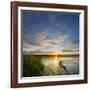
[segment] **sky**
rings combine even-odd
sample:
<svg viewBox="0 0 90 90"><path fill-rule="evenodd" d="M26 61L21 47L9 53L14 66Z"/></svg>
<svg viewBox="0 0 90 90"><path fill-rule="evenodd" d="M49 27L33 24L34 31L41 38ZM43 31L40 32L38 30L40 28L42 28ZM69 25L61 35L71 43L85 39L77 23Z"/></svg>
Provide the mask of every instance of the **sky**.
<svg viewBox="0 0 90 90"><path fill-rule="evenodd" d="M30 52L52 52L59 51L57 52L68 50L77 50L75 51L79 50L79 13L64 12L42 11L23 10L21 12L21 25L22 35L23 51Z"/></svg>

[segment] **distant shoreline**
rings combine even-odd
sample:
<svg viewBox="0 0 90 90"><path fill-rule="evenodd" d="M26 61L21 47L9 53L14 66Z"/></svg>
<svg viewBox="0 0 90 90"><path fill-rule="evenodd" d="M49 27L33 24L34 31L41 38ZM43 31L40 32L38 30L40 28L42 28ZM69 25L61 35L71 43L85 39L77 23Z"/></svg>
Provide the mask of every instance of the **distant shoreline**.
<svg viewBox="0 0 90 90"><path fill-rule="evenodd" d="M45 56L50 55L54 55L57 56L55 55L60 56L79 56L79 52L25 52L22 54L27 55L47 55Z"/></svg>

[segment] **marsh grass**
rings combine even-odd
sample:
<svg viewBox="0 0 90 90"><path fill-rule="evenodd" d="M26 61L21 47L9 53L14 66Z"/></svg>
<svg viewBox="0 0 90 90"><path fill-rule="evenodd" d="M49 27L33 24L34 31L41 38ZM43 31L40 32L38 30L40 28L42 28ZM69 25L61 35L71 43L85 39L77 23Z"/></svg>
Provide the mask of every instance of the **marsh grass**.
<svg viewBox="0 0 90 90"><path fill-rule="evenodd" d="M41 61L43 56L27 55L23 55L23 76L26 77L31 76L29 77L36 76L41 76L43 74L44 66Z"/></svg>

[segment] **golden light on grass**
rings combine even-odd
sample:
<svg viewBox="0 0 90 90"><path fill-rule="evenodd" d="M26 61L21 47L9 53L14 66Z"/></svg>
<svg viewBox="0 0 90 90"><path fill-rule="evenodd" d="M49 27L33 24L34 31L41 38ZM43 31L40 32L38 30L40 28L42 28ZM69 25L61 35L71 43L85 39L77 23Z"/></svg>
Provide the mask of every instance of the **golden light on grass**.
<svg viewBox="0 0 90 90"><path fill-rule="evenodd" d="M58 53L56 52L55 52L55 59L56 61L58 57Z"/></svg>
<svg viewBox="0 0 90 90"><path fill-rule="evenodd" d="M58 55L61 53L57 52L54 53L52 59L53 57L53 70L56 75L58 72L59 64L59 60L57 60L61 57L58 58Z"/></svg>
<svg viewBox="0 0 90 90"><path fill-rule="evenodd" d="M54 67L56 67L57 69L58 63L58 52L55 52L52 58L53 60Z"/></svg>
<svg viewBox="0 0 90 90"><path fill-rule="evenodd" d="M56 65L57 63L58 55L56 51L55 54L55 58L54 59Z"/></svg>

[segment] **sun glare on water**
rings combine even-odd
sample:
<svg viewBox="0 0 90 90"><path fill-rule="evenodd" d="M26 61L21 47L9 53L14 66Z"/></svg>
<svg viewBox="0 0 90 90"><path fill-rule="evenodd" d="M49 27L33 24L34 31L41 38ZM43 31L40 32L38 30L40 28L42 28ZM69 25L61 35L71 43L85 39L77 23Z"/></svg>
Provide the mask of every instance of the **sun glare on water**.
<svg viewBox="0 0 90 90"><path fill-rule="evenodd" d="M58 59L58 54L59 53L55 52L55 58L54 56L55 63Z"/></svg>
<svg viewBox="0 0 90 90"><path fill-rule="evenodd" d="M58 58L59 60L58 54L60 53L56 52L55 51L53 58L52 56L53 67L52 67L54 71L55 72L56 72L59 66L59 62Z"/></svg>

